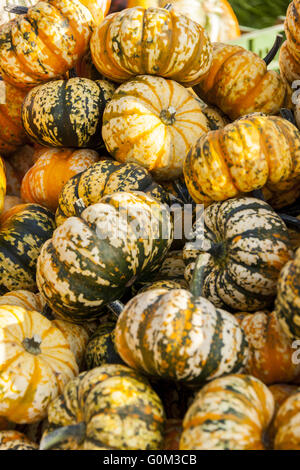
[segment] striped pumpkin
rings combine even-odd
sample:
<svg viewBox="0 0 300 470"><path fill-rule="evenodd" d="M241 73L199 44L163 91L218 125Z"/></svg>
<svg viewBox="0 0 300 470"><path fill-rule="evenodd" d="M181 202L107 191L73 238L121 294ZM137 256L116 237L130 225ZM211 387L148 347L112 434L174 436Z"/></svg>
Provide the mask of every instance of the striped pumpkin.
<svg viewBox="0 0 300 470"><path fill-rule="evenodd" d="M274 446L275 450L300 450L300 389L297 393L291 395L288 399L284 401L277 414L274 422L275 436Z"/></svg>
<svg viewBox="0 0 300 470"><path fill-rule="evenodd" d="M106 321L100 324L88 342L85 352L85 361L87 369L88 370L107 364L121 364L125 365L116 350L114 338L115 325L115 321Z"/></svg>
<svg viewBox="0 0 300 470"><path fill-rule="evenodd" d="M52 211L57 210L59 196L62 189L65 184L71 177L85 170L99 160L99 155L96 151L87 149L53 148L42 151L38 159L25 175L22 181L21 190L21 196L24 201L40 204Z"/></svg>
<svg viewBox="0 0 300 470"><path fill-rule="evenodd" d="M52 79L58 78L75 65L77 61L87 50L93 28L102 21L110 6L110 0L77 0L48 0L44 2L39 2L32 6L25 15L21 15L0 27L0 72L4 79L21 88L27 88Z"/></svg>
<svg viewBox="0 0 300 470"><path fill-rule="evenodd" d="M186 184L190 194L195 202L209 204L215 201L222 201L263 187L267 199L273 207L281 207L292 203L300 196L300 131L292 124L281 117L252 115L252 116L238 120L222 129L201 136L189 152L184 163L184 173Z"/></svg>
<svg viewBox="0 0 300 470"><path fill-rule="evenodd" d="M100 73L111 80L121 83L138 75L157 75L174 80L188 87L198 83L201 78L208 70L211 64L211 45L206 32L200 25L187 17L168 9L160 8L149 8L135 7L109 15L95 30L92 36L90 46L93 62Z"/></svg>
<svg viewBox="0 0 300 470"><path fill-rule="evenodd" d="M185 416L183 423L183 431L180 442L180 450L266 450L265 434L272 419L274 408L274 400L272 394L262 382L255 378L248 375L231 375L213 381L201 389Z"/></svg>
<svg viewBox="0 0 300 470"><path fill-rule="evenodd" d="M51 322L36 311L30 311L18 306L1 305L0 310L0 347L2 352L0 360L0 414L15 423L30 423L43 419L47 413L47 408L51 400L61 393L66 383L78 373L78 367L74 356L66 339L59 329L54 327Z"/></svg>
<svg viewBox="0 0 300 470"><path fill-rule="evenodd" d="M164 411L160 399L150 386L145 378L129 368L124 366L111 364L96 368L88 372L84 372L67 384L62 395L51 403L48 409L49 428L44 435L41 444L40 449L87 450L160 450L163 440L163 430L165 419ZM57 431L51 435L53 430Z"/></svg>
<svg viewBox="0 0 300 470"><path fill-rule="evenodd" d="M22 123L27 134L35 141L42 145L56 147L67 147L94 148L104 146L101 138L102 118L104 109L114 92L115 86L109 82L104 80L93 81L88 79L76 77L68 80L57 80L46 83L32 89L25 97L22 107Z"/></svg>
<svg viewBox="0 0 300 470"><path fill-rule="evenodd" d="M203 298L196 298L188 291L181 289L170 290L162 288L141 293L128 302L118 319L115 332L115 340L116 348L122 359L131 367L143 373L153 377L158 377L171 381L177 381L199 385L209 380L229 373L242 371L246 363L248 351L245 337L236 320L232 315L222 310L216 309L210 302Z"/></svg>
<svg viewBox="0 0 300 470"><path fill-rule="evenodd" d="M23 434L17 431L12 430L8 431L0 431L0 451L8 450L15 451L19 450L23 451L28 450L38 450L38 445L30 440Z"/></svg>
<svg viewBox="0 0 300 470"><path fill-rule="evenodd" d="M159 77L143 75L130 80L118 88L104 111L102 134L107 150L117 160L121 162L135 162L151 171L157 180L166 180L175 179L182 174L183 162L186 155L191 146L195 144L200 135L205 134L209 131L209 123L202 111L202 106L192 95L189 91L176 82Z"/></svg>
<svg viewBox="0 0 300 470"><path fill-rule="evenodd" d="M170 216L164 205L155 199L140 192L132 193L119 192L102 198L99 203L88 207L82 212L80 217L70 217L54 231L53 238L44 244L38 260L37 275L37 284L40 291L50 306L57 315L65 319L70 319L75 322L81 322L101 315L101 307L107 303L119 298L130 285L141 276L148 276L158 269L172 242L172 226ZM137 223L137 213L139 218Z"/></svg>
<svg viewBox="0 0 300 470"><path fill-rule="evenodd" d="M21 204L11 208L0 217L0 294L17 289L21 289L36 290L36 284L35 280L37 259L43 244L51 237L55 227L54 218L51 212L42 206L35 204Z"/></svg>

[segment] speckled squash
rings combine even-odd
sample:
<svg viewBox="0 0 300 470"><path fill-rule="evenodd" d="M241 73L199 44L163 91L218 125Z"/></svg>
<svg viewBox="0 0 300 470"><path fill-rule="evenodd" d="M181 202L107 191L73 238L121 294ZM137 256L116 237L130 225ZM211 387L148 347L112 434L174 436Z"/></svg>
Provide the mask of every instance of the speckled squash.
<svg viewBox="0 0 300 470"><path fill-rule="evenodd" d="M67 218L75 215L75 202L79 197L87 207L93 204L100 202L101 198L107 195L122 191L128 192L135 191L140 191L153 197L164 203L169 204L170 200L168 195L159 184L156 184L149 172L142 167L133 163L127 163L121 164L112 160L105 159L92 165L91 167L80 174L71 178L63 188L59 198L58 208L56 212L56 221L57 225L61 225Z"/></svg>
<svg viewBox="0 0 300 470"><path fill-rule="evenodd" d="M100 324L94 333L91 337L86 347L85 354L85 360L86 366L88 370L107 364L121 364L125 365L123 361L120 357L116 350L115 345L114 338L115 322L111 321L107 321Z"/></svg>
<svg viewBox="0 0 300 470"><path fill-rule="evenodd" d="M279 65L281 74L284 80L286 80L288 84L292 85L293 82L300 79L300 61L295 59L289 48L288 42L286 40L280 48L279 59Z"/></svg>
<svg viewBox="0 0 300 470"><path fill-rule="evenodd" d="M212 381L200 390L185 416L183 423L183 431L180 442L180 450L266 450L264 439L265 434L274 412L274 400L272 394L262 382L255 378L248 375L232 375Z"/></svg>
<svg viewBox="0 0 300 470"><path fill-rule="evenodd" d="M138 75L157 75L175 80L188 87L198 83L202 76L207 73L212 61L211 45L206 32L201 26L192 20L174 11L161 8L149 8L135 7L109 15L95 30L91 38L90 47L93 61L99 72L111 80L121 83Z"/></svg>
<svg viewBox="0 0 300 470"><path fill-rule="evenodd" d="M96 148L104 147L101 137L102 119L104 108L112 96L115 88L113 84L105 80L94 81L84 78L75 77L68 80L55 80L38 86L31 90L26 96L23 102L21 114L24 128L29 137L40 144L53 147L65 147Z"/></svg>
<svg viewBox="0 0 300 470"><path fill-rule="evenodd" d="M277 414L275 419L274 426L276 434L275 437L274 446L275 450L300 450L300 391L294 394L284 401Z"/></svg>
<svg viewBox="0 0 300 470"><path fill-rule="evenodd" d="M274 384L268 387L272 394L274 399L275 405L275 410L272 422L268 430L268 434L269 440L274 449L274 442L277 431L275 424L276 417L279 410L285 401L292 395L300 390L299 386L290 384L284 384Z"/></svg>
<svg viewBox="0 0 300 470"><path fill-rule="evenodd" d="M119 298L130 285L141 276L148 276L159 268L172 242L172 225L169 213L164 205L155 199L140 192L134 193L119 192L103 197L99 203L88 207L82 212L80 217L70 217L54 231L53 238L44 244L38 260L37 275L37 284L40 291L55 313L63 318L78 322L89 320L101 315L101 308L107 303Z"/></svg>
<svg viewBox="0 0 300 470"><path fill-rule="evenodd" d="M11 208L0 217L0 294L17 289L26 289L34 291L36 288L36 284L35 280L37 259L43 244L51 237L55 227L53 214L48 209L36 204L21 204Z"/></svg>
<svg viewBox="0 0 300 470"><path fill-rule="evenodd" d="M203 298L195 297L188 291L181 289L166 290L162 288L141 293L128 302L118 319L115 332L115 342L117 350L123 360L131 367L149 376L198 385L217 377L234 372L241 372L245 365L248 353L247 344L244 335L235 318L225 311L216 309L210 302Z"/></svg>
<svg viewBox="0 0 300 470"><path fill-rule="evenodd" d="M194 231L195 238L185 245L184 258L188 266L185 279L189 280L193 271L196 278L194 283L198 290L198 295L202 295L213 303L216 307L235 310L252 312L270 305L275 298L277 282L281 268L292 258L293 253L291 249L287 227L277 213L266 203L258 199L247 197L226 200L221 203L215 203L206 208L204 212L204 221L201 217ZM197 256L196 268L194 263Z"/></svg>
<svg viewBox="0 0 300 470"><path fill-rule="evenodd" d="M22 450L22 451L29 450L38 450L38 445L30 440L23 434L17 431L12 430L8 431L0 431L0 451L9 450L13 451Z"/></svg>
<svg viewBox="0 0 300 470"><path fill-rule="evenodd" d="M209 131L208 121L203 113L200 103L193 97L191 93L175 81L153 76L144 75L135 78L120 86L115 93L105 109L103 116L102 136L108 151L115 159L121 162L132 162L137 163L151 171L157 180L174 180L182 174L183 161L191 146L196 143L200 135L205 134Z"/></svg>
<svg viewBox="0 0 300 470"><path fill-rule="evenodd" d="M165 415L160 399L150 386L145 378L127 367L120 365L106 365L83 373L67 384L62 395L51 403L48 409L49 430L43 436L40 448L44 449L49 448L71 450L156 450L160 449L163 441L163 431L165 420ZM69 433L71 425L74 433ZM57 433L48 434L55 429Z"/></svg>
<svg viewBox="0 0 300 470"><path fill-rule="evenodd" d="M110 0L91 0L87 1L73 0L49 0L45 2L39 2L28 10L27 14L19 16L12 21L0 26L0 72L4 79L21 88L33 87L38 84L61 76L75 65L77 61L87 50L93 28L100 23L110 7Z"/></svg>
<svg viewBox="0 0 300 470"><path fill-rule="evenodd" d="M29 423L41 420L46 416L48 406L51 400L61 393L65 384L79 372L74 356L66 339L59 329L54 327L51 322L36 311L30 311L18 306L2 305L0 309L0 346L1 350L0 373L0 414L15 423Z"/></svg>
<svg viewBox="0 0 300 470"><path fill-rule="evenodd" d="M262 116L252 115L252 116L238 120L222 129L201 136L189 152L184 163L184 173L186 184L190 194L196 203L210 204L214 201L221 201L262 188L266 191L265 196L272 206L277 208L293 203L300 195L300 132L295 126L283 118L272 116ZM286 201L283 197L287 192L290 198Z"/></svg>
<svg viewBox="0 0 300 470"><path fill-rule="evenodd" d="M169 290L178 289L188 289L188 285L184 279L171 280L167 279L165 280L159 280L147 283L144 284L143 287L138 290L138 293L141 293L146 292L150 290L163 289Z"/></svg>
<svg viewBox="0 0 300 470"><path fill-rule="evenodd" d="M21 196L24 201L40 204L52 211L57 210L59 196L63 187L68 180L75 175L85 170L99 160L99 154L94 150L86 149L54 148L52 149L45 149L40 155L38 159L25 175L22 181L21 190Z"/></svg>
<svg viewBox="0 0 300 470"><path fill-rule="evenodd" d="M300 22L299 18L300 14L300 4L299 0L293 0L290 4L287 10L285 22L284 26L287 39L283 45L280 51L279 64L281 73L291 85L294 80L299 80L300 76Z"/></svg>

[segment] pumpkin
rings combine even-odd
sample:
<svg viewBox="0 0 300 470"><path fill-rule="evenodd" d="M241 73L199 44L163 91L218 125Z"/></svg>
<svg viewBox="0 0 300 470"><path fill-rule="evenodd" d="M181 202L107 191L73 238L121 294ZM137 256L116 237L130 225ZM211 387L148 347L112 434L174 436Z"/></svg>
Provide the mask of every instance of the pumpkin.
<svg viewBox="0 0 300 470"><path fill-rule="evenodd" d="M280 48L279 61L279 65L281 74L283 78L288 84L292 85L294 81L299 80L300 78L300 64L298 59L294 58L293 53L290 51L289 46L286 40Z"/></svg>
<svg viewBox="0 0 300 470"><path fill-rule="evenodd" d="M79 150L67 148L54 148L52 149L45 149L32 167L28 171L25 175L22 181L21 192L22 199L26 202L31 202L40 204L52 211L57 210L59 195L65 183L73 176L85 170L99 159L98 153L94 150L84 149Z"/></svg>
<svg viewBox="0 0 300 470"><path fill-rule="evenodd" d="M156 450L161 448L163 437L163 430L165 419L164 411L160 399L150 386L145 378L127 367L120 365L111 364L95 368L88 372L84 372L67 384L62 395L52 402L48 409L49 428L43 436L40 447L41 450L49 449L78 450L147 450Z"/></svg>
<svg viewBox="0 0 300 470"><path fill-rule="evenodd" d="M0 305L0 345L1 349L0 374L0 414L15 423L29 423L43 419L46 415L48 406L51 400L61 393L65 384L79 372L74 356L66 339L59 329L54 327L50 321L37 312L28 310L18 306Z"/></svg>
<svg viewBox="0 0 300 470"><path fill-rule="evenodd" d="M38 450L38 445L30 440L23 434L17 431L11 430L6 431L0 431L0 451L9 450L13 451L22 450L22 451L29 450Z"/></svg>
<svg viewBox="0 0 300 470"><path fill-rule="evenodd" d="M56 221L57 225L61 225L67 218L76 215L75 206L76 201L79 197L83 202L86 207L100 202L101 198L109 194L122 191L128 192L133 191L142 191L164 203L169 204L170 200L168 195L161 186L156 183L148 172L144 168L133 163L126 163L122 164L108 159L103 159L81 173L69 179L62 190L59 199L58 208L56 214Z"/></svg>
<svg viewBox="0 0 300 470"><path fill-rule="evenodd" d="M219 308L252 312L270 305L276 296L276 286L281 268L291 259L293 253L291 249L287 228L280 217L267 203L258 199L247 197L243 197L212 204L204 210L204 217L199 219L194 232L194 239L185 245L184 259L188 265L188 281L192 270L194 277L194 292L206 298ZM196 265L194 262L198 254Z"/></svg>
<svg viewBox="0 0 300 470"><path fill-rule="evenodd" d="M25 97L22 107L22 123L27 134L35 141L43 145L55 147L69 147L92 148L104 146L101 137L102 117L105 106L111 98L115 87L107 81L103 80L94 81L83 78L76 77L68 80L57 80L46 83L32 89Z"/></svg>
<svg viewBox="0 0 300 470"><path fill-rule="evenodd" d="M146 292L150 290L163 289L169 290L178 289L186 289L189 287L184 279L180 279L172 280L167 279L165 280L159 280L151 282L145 283L144 284L142 288L138 290L138 293L141 293Z"/></svg>
<svg viewBox="0 0 300 470"><path fill-rule="evenodd" d="M142 373L167 380L198 385L212 379L229 373L242 371L246 362L248 350L246 341L236 319L230 314L222 310L216 309L210 302L203 298L194 296L189 292L183 289L176 289L170 290L162 288L144 292L131 299L125 306L117 321L115 333L115 342L117 351L126 364Z"/></svg>
<svg viewBox="0 0 300 470"><path fill-rule="evenodd" d="M254 115L249 117L238 120L222 129L214 131L200 137L190 150L184 163L184 174L187 187L190 194L195 202L209 204L215 201L222 201L258 189L263 188L265 196L273 207L278 208L293 202L297 199L300 193L299 181L300 177L300 134L294 125L282 118L273 116L260 116ZM287 192L290 200L286 201L283 197Z"/></svg>
<svg viewBox="0 0 300 470"><path fill-rule="evenodd" d="M289 398L287 398L279 409L274 422L275 436L274 446L275 450L300 450L300 392L292 394Z"/></svg>
<svg viewBox="0 0 300 470"><path fill-rule="evenodd" d="M21 115L21 108L26 92L15 87L0 78L0 93L3 92L3 100L0 99L0 155L7 155L15 151L20 146L26 143L28 139L26 134L22 126Z"/></svg>
<svg viewBox="0 0 300 470"><path fill-rule="evenodd" d="M202 111L200 103L183 87L178 83L159 77L143 75L135 78L120 86L116 91L104 111L102 134L107 150L117 160L121 162L133 162L141 165L151 171L157 180L166 180L175 179L182 174L183 161L190 147L195 144L201 134L206 134L210 128L208 122Z"/></svg>
<svg viewBox="0 0 300 470"><path fill-rule="evenodd" d="M39 290L57 316L77 322L89 320L101 315L101 308L106 304L119 298L136 279L147 276L158 269L172 242L172 226L170 216L164 205L155 199L140 192L136 193L120 192L105 196L99 202L86 208L79 217L70 217L54 231L53 238L44 244L38 260L37 273L37 283Z"/></svg>
<svg viewBox="0 0 300 470"><path fill-rule="evenodd" d="M211 44L205 30L196 22L172 10L160 8L150 8L134 7L109 15L93 32L90 44L92 59L99 72L110 80L121 83L138 75L157 75L174 80L188 87L198 83L202 76L206 74L211 64Z"/></svg>
<svg viewBox="0 0 300 470"><path fill-rule="evenodd" d="M100 324L94 333L90 338L85 351L85 362L88 370L92 369L96 367L101 366L105 364L124 364L124 363L117 352L115 346L114 339L115 321L107 321Z"/></svg>
<svg viewBox="0 0 300 470"><path fill-rule="evenodd" d="M3 161L0 156L0 213L2 212L4 207L4 203L6 191L6 182L5 165Z"/></svg>
<svg viewBox="0 0 300 470"><path fill-rule="evenodd" d="M277 431L275 427L275 420L278 412L283 403L292 395L298 391L299 391L299 387L297 385L285 384L274 384L269 387L269 391L270 390L273 396L275 404L275 410L272 422L269 428L268 433L269 439L272 444L273 449L274 447L274 442L275 436Z"/></svg>
<svg viewBox="0 0 300 470"><path fill-rule="evenodd" d="M272 394L262 382L252 376L235 374L217 379L204 386L196 396L194 401L188 410L183 421L183 431L180 442L180 450L266 450L265 434L272 419L274 408L274 400Z"/></svg>
<svg viewBox="0 0 300 470"><path fill-rule="evenodd" d="M280 70L282 74L290 84L291 83L300 78L300 47L299 24L300 4L299 0L294 0L288 5L284 26L286 36L286 40L281 49L279 60Z"/></svg>
<svg viewBox="0 0 300 470"><path fill-rule="evenodd" d="M36 285L35 280L37 259L44 242L50 238L55 227L53 214L50 211L37 204L21 204L11 208L0 217L0 294L17 289L21 289L36 290Z"/></svg>
<svg viewBox="0 0 300 470"><path fill-rule="evenodd" d="M0 72L4 79L21 88L28 88L61 76L75 65L77 61L87 50L93 28L102 21L110 6L110 0L75 1L71 0L49 0L45 2L40 2L29 8L27 14L19 16L12 21L0 26Z"/></svg>
<svg viewBox="0 0 300 470"><path fill-rule="evenodd" d="M164 437L164 443L162 449L165 450L179 450L180 436L181 438L182 428L182 420L176 419L168 419L166 422L165 432Z"/></svg>

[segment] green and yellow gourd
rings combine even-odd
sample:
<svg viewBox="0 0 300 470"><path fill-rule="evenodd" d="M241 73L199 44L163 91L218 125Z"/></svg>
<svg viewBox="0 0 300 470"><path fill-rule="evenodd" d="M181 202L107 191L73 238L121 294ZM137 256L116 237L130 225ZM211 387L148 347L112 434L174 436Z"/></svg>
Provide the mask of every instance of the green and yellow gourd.
<svg viewBox="0 0 300 470"><path fill-rule="evenodd" d="M103 323L101 323L89 340L85 352L85 360L86 366L88 370L101 366L105 364L121 364L125 365L123 361L120 357L116 350L114 338L115 332L114 334L116 322L112 321L106 321Z"/></svg>
<svg viewBox="0 0 300 470"><path fill-rule="evenodd" d="M4 431L0 431L0 451L9 450L15 451L20 450L24 451L27 450L38 450L38 445L27 438L24 434L17 431L11 430Z"/></svg>

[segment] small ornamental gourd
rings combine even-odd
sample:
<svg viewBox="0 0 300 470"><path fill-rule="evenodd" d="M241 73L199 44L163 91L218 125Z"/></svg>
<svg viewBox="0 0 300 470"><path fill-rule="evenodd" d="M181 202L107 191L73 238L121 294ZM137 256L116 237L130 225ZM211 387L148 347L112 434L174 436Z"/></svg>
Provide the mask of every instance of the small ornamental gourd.
<svg viewBox="0 0 300 470"><path fill-rule="evenodd" d="M61 331L39 313L35 311L30 311L18 306L0 305L0 348L1 352L0 365L0 416L4 416L14 423L29 423L39 421L47 415L47 408L52 399L61 393L65 384L78 374L78 367L74 356L67 341Z"/></svg>
<svg viewBox="0 0 300 470"><path fill-rule="evenodd" d="M102 134L108 152L117 160L121 162L134 162L151 171L157 180L174 180L182 174L183 161L191 146L195 144L199 137L209 131L209 123L202 111L202 105L195 99L191 93L175 81L148 75L141 75L121 85L116 91L104 111Z"/></svg>
<svg viewBox="0 0 300 470"><path fill-rule="evenodd" d="M204 386L197 395L184 418L183 425L183 431L180 442L180 450L266 450L265 435L272 418L274 410L274 400L272 394L262 382L252 376L236 374L217 379Z"/></svg>
<svg viewBox="0 0 300 470"><path fill-rule="evenodd" d="M300 23L299 19L300 9L300 4L299 0L295 0L290 3L287 10L284 26L286 36L286 40L283 45L280 51L279 62L280 70L283 77L291 84L296 80L299 80L300 76L300 35L299 31Z"/></svg>
<svg viewBox="0 0 300 470"><path fill-rule="evenodd" d="M110 7L110 0L92 0L88 1L60 0L49 0L39 2L28 9L27 14L21 15L0 27L0 72L4 79L21 88L29 88L46 81L52 80L61 76L75 65L77 61L87 50L93 28L100 23Z"/></svg>
<svg viewBox="0 0 300 470"><path fill-rule="evenodd" d="M121 364L125 365L123 361L120 357L116 350L114 339L115 323L114 321L107 321L100 324L96 330L90 338L86 347L85 354L85 362L88 370L101 366L105 364Z"/></svg>
<svg viewBox="0 0 300 470"><path fill-rule="evenodd" d="M214 201L222 201L263 187L265 197L272 206L276 208L293 203L300 195L300 132L294 125L281 117L252 115L252 116L238 120L222 129L210 132L201 136L189 152L184 163L184 174L187 187L191 196L196 203L210 204Z"/></svg>
<svg viewBox="0 0 300 470"><path fill-rule="evenodd" d="M286 400L284 402L280 408L276 416L274 424L275 435L274 448L276 450L300 450L300 391L292 395Z"/></svg>
<svg viewBox="0 0 300 470"><path fill-rule="evenodd" d="M275 436L277 432L275 425L276 417L279 410L285 401L292 395L300 390L299 386L290 384L284 384L275 384L268 387L272 394L274 399L275 405L275 411L273 417L273 419L268 431L268 436L273 448L274 448L274 444Z"/></svg>
<svg viewBox="0 0 300 470"><path fill-rule="evenodd" d="M0 451L8 450L15 451L19 450L23 451L30 450L38 450L38 445L30 440L23 434L17 431L13 430L0 431Z"/></svg>
<svg viewBox="0 0 300 470"><path fill-rule="evenodd" d="M22 199L26 202L31 202L40 204L52 211L57 210L59 195L63 187L68 180L75 175L85 170L99 160L99 154L94 150L87 149L53 148L48 148L41 152L37 160L24 176L21 187L21 193Z"/></svg>
<svg viewBox="0 0 300 470"><path fill-rule="evenodd" d="M121 83L138 75L157 75L174 80L188 87L198 83L202 76L206 74L211 64L211 44L205 30L197 23L183 15L164 8L149 8L135 7L109 15L95 30L91 38L90 47L93 61L98 71L110 80Z"/></svg>
<svg viewBox="0 0 300 470"><path fill-rule="evenodd" d="M165 415L161 401L143 376L125 366L111 364L95 368L88 372L84 372L67 384L62 395L53 401L48 408L48 415L49 429L44 433L39 450L57 449L68 450L157 450L162 448Z"/></svg>
<svg viewBox="0 0 300 470"><path fill-rule="evenodd" d="M36 265L42 246L52 235L55 226L53 214L47 209L37 204L21 204L11 208L0 217L0 295L8 291L19 289L26 289L34 291L36 288Z"/></svg>
<svg viewBox="0 0 300 470"><path fill-rule="evenodd" d="M104 305L117 299L124 294L125 289L134 283L137 278L148 277L159 268L172 242L173 235L170 215L166 207L157 200L140 192L134 193L119 192L103 197L98 204L91 205L82 212L79 217L70 217L54 231L53 238L43 245L38 261L37 274L37 285L44 298L55 313L62 318L76 322L81 322L101 315L101 309Z"/></svg>
<svg viewBox="0 0 300 470"><path fill-rule="evenodd" d="M102 119L104 108L112 96L115 88L113 84L105 80L94 81L84 78L75 77L68 80L56 80L34 87L25 97L22 107L22 122L25 130L29 137L38 143L46 146L61 147L99 148L104 146L101 137Z"/></svg>
<svg viewBox="0 0 300 470"><path fill-rule="evenodd" d="M147 291L138 295L128 302L118 319L115 331L115 342L118 353L128 366L152 377L159 377L165 380L198 385L225 374L242 371L246 363L248 351L244 335L236 319L230 314L222 310L216 309L210 302L203 298L194 296L189 292L183 289L176 289L170 290L161 288Z"/></svg>
<svg viewBox="0 0 300 470"><path fill-rule="evenodd" d="M75 206L79 197L86 207L100 202L101 198L107 195L122 191L128 192L135 191L140 191L166 204L170 204L170 199L167 192L158 184L154 181L150 173L142 167L133 163L125 163L121 164L109 159L102 160L94 164L89 168L81 173L69 179L62 190L59 199L58 208L56 212L56 221L57 225L61 225L67 218L76 215Z"/></svg>
<svg viewBox="0 0 300 470"><path fill-rule="evenodd" d="M258 199L247 197L243 197L212 204L204 210L204 218L200 218L194 231L194 239L185 245L184 252L184 259L187 264L186 279L190 280L193 272L195 286L197 286L197 295L201 295L211 301L216 307L221 308L252 312L269 306L273 301L276 295L277 282L281 268L292 258L293 253L291 249L287 227L277 213L266 203Z"/></svg>

